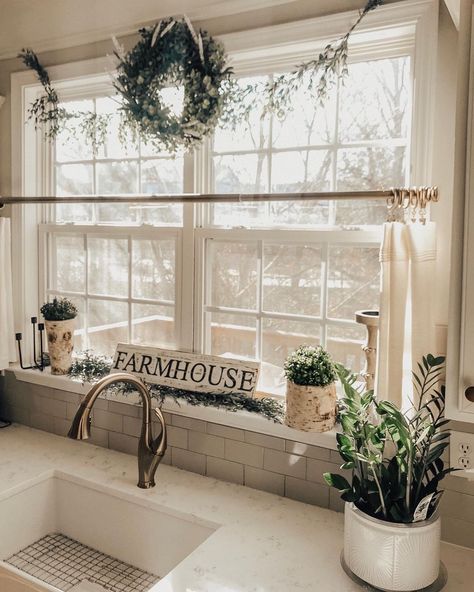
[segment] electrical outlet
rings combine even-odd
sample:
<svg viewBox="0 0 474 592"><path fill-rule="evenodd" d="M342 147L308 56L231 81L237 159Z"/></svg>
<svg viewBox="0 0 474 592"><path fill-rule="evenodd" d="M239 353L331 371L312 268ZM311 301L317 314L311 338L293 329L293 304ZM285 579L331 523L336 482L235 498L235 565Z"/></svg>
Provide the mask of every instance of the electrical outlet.
<svg viewBox="0 0 474 592"><path fill-rule="evenodd" d="M450 464L451 466L460 470L454 472L453 475L456 475L474 479L474 434L454 431L451 431L450 438Z"/></svg>

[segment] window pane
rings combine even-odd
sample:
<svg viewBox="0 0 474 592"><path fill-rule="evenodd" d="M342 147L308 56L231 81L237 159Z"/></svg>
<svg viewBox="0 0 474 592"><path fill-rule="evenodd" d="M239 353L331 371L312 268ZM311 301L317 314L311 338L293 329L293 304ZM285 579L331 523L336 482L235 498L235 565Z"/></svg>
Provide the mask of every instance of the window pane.
<svg viewBox="0 0 474 592"><path fill-rule="evenodd" d="M380 272L379 253L377 248L363 248L355 246L339 246L330 248L329 255L328 286L328 306L327 317L332 318L354 320L354 312L363 309L379 309L380 283Z"/></svg>
<svg viewBox="0 0 474 592"><path fill-rule="evenodd" d="M318 247L302 245L277 245L265 244L264 251L263 304L264 311L299 314L314 316L321 316L321 249Z"/></svg>
<svg viewBox="0 0 474 592"><path fill-rule="evenodd" d="M285 396L286 380L283 369L284 363L288 355L299 346L303 344L320 345L320 327L318 323L308 323L297 321L291 321L279 319L266 319L262 320L262 360L258 386L259 390Z"/></svg>
<svg viewBox="0 0 474 592"><path fill-rule="evenodd" d="M263 346L262 357L263 361L278 367L282 368L287 357L290 353L302 345L318 345L321 343L320 330L320 326L318 322L313 323L278 319L271 319L265 318L263 321Z"/></svg>
<svg viewBox="0 0 474 592"><path fill-rule="evenodd" d="M272 156L272 191L281 193L286 192L317 192L328 191L330 188L331 164L331 154L326 151L297 151L277 153Z"/></svg>
<svg viewBox="0 0 474 592"><path fill-rule="evenodd" d="M108 132L105 145L99 147L98 158L114 158L118 159L138 156L138 144L129 133L120 142L120 137L123 132L120 128L120 118L118 109L119 105L119 99L112 97L101 97L96 99L96 111L98 115L104 115L110 117L107 129Z"/></svg>
<svg viewBox="0 0 474 592"><path fill-rule="evenodd" d="M118 342L128 342L128 304L124 302L104 301L100 300L90 299L88 305L89 345L96 353L111 355L114 351Z"/></svg>
<svg viewBox="0 0 474 592"><path fill-rule="evenodd" d="M85 249L83 236L59 235L53 236L53 256L55 264L53 268L56 272L55 279L55 287L57 290L71 292L85 292Z"/></svg>
<svg viewBox="0 0 474 592"><path fill-rule="evenodd" d="M335 203L336 220L336 224L342 226L354 226L381 225L387 220L387 206L385 200L344 200Z"/></svg>
<svg viewBox="0 0 474 592"><path fill-rule="evenodd" d="M177 158L175 159L161 159L145 161L141 166L142 180L142 193L158 194L179 193L183 192L183 158Z"/></svg>
<svg viewBox="0 0 474 592"><path fill-rule="evenodd" d="M211 224L217 226L227 226L231 227L240 226L256 227L261 226L270 226L270 221L265 204L256 202L252 203L233 204L226 203L211 205Z"/></svg>
<svg viewBox="0 0 474 592"><path fill-rule="evenodd" d="M154 194L161 194L184 193L184 162L182 157L151 160L142 162L141 169L141 193ZM178 204L164 204L158 206L148 205L139 207L143 223L155 225L182 225L182 206Z"/></svg>
<svg viewBox="0 0 474 592"><path fill-rule="evenodd" d="M78 310L78 315L76 318L76 328L74 334L74 348L76 352L84 351L88 347L88 343L85 328L85 320L86 316L85 311L85 298L71 297L67 296L76 306Z"/></svg>
<svg viewBox="0 0 474 592"><path fill-rule="evenodd" d="M405 185L405 177L406 165L405 161L406 151L405 147L365 147L361 148L342 149L338 151L337 172L337 190L344 191L380 190L389 187L399 187Z"/></svg>
<svg viewBox="0 0 474 592"><path fill-rule="evenodd" d="M89 267L88 271L89 277L89 284L88 289L90 293L124 297L128 297L128 241L123 239L93 238L91 236L88 240L89 259L88 257Z"/></svg>
<svg viewBox="0 0 474 592"><path fill-rule="evenodd" d="M346 326L328 325L327 330L327 348L334 360L344 365L355 373L360 373L363 369L365 365L365 355L361 348L365 342L367 334L365 327L356 324L352 326Z"/></svg>
<svg viewBox="0 0 474 592"><path fill-rule="evenodd" d="M208 267L211 278L211 289L208 298L213 306L249 309L256 309L257 305L257 243L238 243L219 241L208 241Z"/></svg>
<svg viewBox="0 0 474 592"><path fill-rule="evenodd" d="M292 202L276 201L269 204L270 214L269 218L272 224L276 226L292 226L313 227L328 224L329 220L330 206L330 201L296 201Z"/></svg>
<svg viewBox="0 0 474 592"><path fill-rule="evenodd" d="M394 138L406 138L408 131L410 80L410 61L408 57L404 57L353 64L349 65L349 74L340 90L339 133L341 142Z"/></svg>
<svg viewBox="0 0 474 592"><path fill-rule="evenodd" d="M236 118L235 126L218 127L215 133L213 146L215 151L233 151L237 147L241 150L251 150L262 149L268 146L269 130L269 115L263 116L264 98L262 91L268 77L257 77L241 78L236 82L241 89L246 89L247 91L240 104L241 110Z"/></svg>
<svg viewBox="0 0 474 592"><path fill-rule="evenodd" d="M176 347L175 336L174 311L173 307L146 304L132 304L132 339L133 343L161 347Z"/></svg>
<svg viewBox="0 0 474 592"><path fill-rule="evenodd" d="M138 193L138 167L136 162L104 162L97 164L98 184L98 192L100 195L113 194L131 194Z"/></svg>
<svg viewBox="0 0 474 592"><path fill-rule="evenodd" d="M56 166L56 195L61 196L88 195L93 194L93 169L92 165L86 164L66 164Z"/></svg>
<svg viewBox="0 0 474 592"><path fill-rule="evenodd" d="M214 355L221 355L228 354L232 356L255 359L256 355L256 322L255 318L249 316L218 313L207 313L208 321L210 328L210 339L211 349L210 353Z"/></svg>
<svg viewBox="0 0 474 592"><path fill-rule="evenodd" d="M114 195L138 193L138 162L108 162L104 163L98 162L96 166L98 187L97 191L99 195L105 195L110 194ZM124 222L129 221L133 222L137 220L137 209L132 205L110 203L97 206L97 214L98 222Z"/></svg>
<svg viewBox="0 0 474 592"><path fill-rule="evenodd" d="M267 157L263 154L249 154L245 155L216 156L214 159L215 193L253 193L268 192L268 170Z"/></svg>
<svg viewBox="0 0 474 592"><path fill-rule="evenodd" d="M161 240L157 241L147 240L134 240L132 247L133 256L132 271L132 292L134 298L141 298L173 301L175 297L175 270L176 266L175 257L175 240Z"/></svg>
<svg viewBox="0 0 474 592"><path fill-rule="evenodd" d="M61 131L55 138L55 153L57 162L61 162L83 160L88 160L92 158L92 148L89 142L85 141L84 137L80 130L80 119L75 117L68 120L66 128ZM61 106L65 108L70 113L78 116L82 113L87 112L92 112L94 109L94 104L92 100L83 100L62 102Z"/></svg>
<svg viewBox="0 0 474 592"><path fill-rule="evenodd" d="M275 147L282 148L296 146L305 146L326 144L334 141L335 129L336 103L335 93L331 93L323 107L315 100L310 91L303 88L292 94L292 108L283 119L274 118L272 131L273 143Z"/></svg>
<svg viewBox="0 0 474 592"><path fill-rule="evenodd" d="M61 223L64 222L72 222L81 223L90 222L92 219L93 208L92 204L62 204L56 206L56 221Z"/></svg>

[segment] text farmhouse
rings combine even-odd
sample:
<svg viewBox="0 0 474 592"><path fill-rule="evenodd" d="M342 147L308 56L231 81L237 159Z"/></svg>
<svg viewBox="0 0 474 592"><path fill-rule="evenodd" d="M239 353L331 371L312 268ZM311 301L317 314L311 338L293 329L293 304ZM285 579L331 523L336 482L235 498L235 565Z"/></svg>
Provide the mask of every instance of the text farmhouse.
<svg viewBox="0 0 474 592"><path fill-rule="evenodd" d="M143 378L146 382L193 391L204 391L216 393L236 393L250 395L254 393L258 378L259 364L254 362L238 360L222 357L166 350L150 347L141 347L128 344L118 344L114 358L112 372L122 371L130 372Z"/></svg>

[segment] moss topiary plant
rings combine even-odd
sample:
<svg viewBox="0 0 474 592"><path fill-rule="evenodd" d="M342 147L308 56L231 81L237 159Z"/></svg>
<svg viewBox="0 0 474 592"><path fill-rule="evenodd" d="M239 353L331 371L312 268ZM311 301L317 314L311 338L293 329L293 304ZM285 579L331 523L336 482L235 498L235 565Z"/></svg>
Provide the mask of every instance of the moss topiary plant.
<svg viewBox="0 0 474 592"><path fill-rule="evenodd" d="M285 375L287 379L296 384L301 385L323 387L333 383L336 379L336 372L335 367L328 352L320 346L316 347L312 346L303 345L288 356L284 366Z"/></svg>
<svg viewBox="0 0 474 592"><path fill-rule="evenodd" d="M76 305L73 302L66 298L57 298L55 297L52 302L45 303L40 309L41 313L46 321L60 321L73 319L77 316L78 312Z"/></svg>

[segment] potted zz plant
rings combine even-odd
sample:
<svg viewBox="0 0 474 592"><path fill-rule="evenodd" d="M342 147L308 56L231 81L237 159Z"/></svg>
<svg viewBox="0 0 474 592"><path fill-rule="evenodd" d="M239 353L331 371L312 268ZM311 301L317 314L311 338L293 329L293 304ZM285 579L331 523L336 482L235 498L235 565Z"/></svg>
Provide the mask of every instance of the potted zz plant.
<svg viewBox="0 0 474 592"><path fill-rule="evenodd" d="M448 432L442 429L448 421L444 419L445 397L444 387L436 388L443 370L444 358L427 355L418 366L419 371L412 374L418 403L404 414L392 402L375 400L373 391L356 388L356 377L343 367L336 366L344 391L344 397L339 403L339 415L343 432L337 434L338 450L344 462L341 467L352 471L351 483L339 474L326 473L324 477L327 483L339 490L345 503L345 528L343 562L344 568L365 582L379 589L405 592L426 589L440 578L440 520L437 510L441 494L439 483L453 469L445 467L441 457L447 445Z"/></svg>
<svg viewBox="0 0 474 592"><path fill-rule="evenodd" d="M285 423L289 426L303 431L314 432L323 432L334 428L336 413L336 369L328 353L322 347L306 346L300 347L289 355L285 363L284 369L287 380Z"/></svg>
<svg viewBox="0 0 474 592"><path fill-rule="evenodd" d="M73 340L75 324L75 319L78 313L77 308L74 303L65 298L57 298L55 297L52 302L48 302L43 305L40 310L45 320L45 325L48 343L48 347L51 364L51 374L62 375L67 374L72 364L72 355L74 344Z"/></svg>

